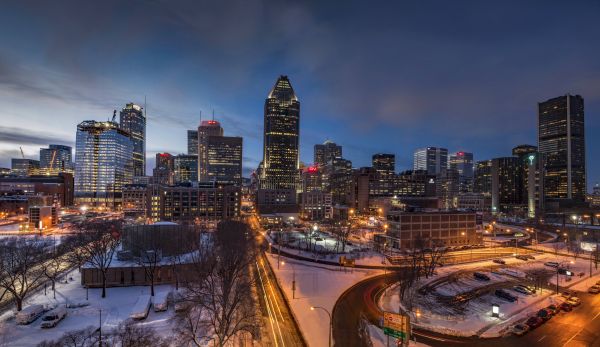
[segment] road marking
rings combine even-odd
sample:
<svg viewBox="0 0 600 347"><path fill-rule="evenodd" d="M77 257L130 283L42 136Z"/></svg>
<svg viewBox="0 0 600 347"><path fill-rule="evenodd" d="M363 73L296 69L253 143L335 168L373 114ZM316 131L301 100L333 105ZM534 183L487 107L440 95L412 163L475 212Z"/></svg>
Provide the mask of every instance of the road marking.
<svg viewBox="0 0 600 347"><path fill-rule="evenodd" d="M540 342L547 336L546 335L542 336L540 339L539 338L537 342Z"/></svg>
<svg viewBox="0 0 600 347"><path fill-rule="evenodd" d="M585 326L584 326L574 335L568 340L567 341L563 346L565 346L571 341L585 329ZM594 320L599 316L600 316L600 312L598 312L589 322L593 321Z"/></svg>

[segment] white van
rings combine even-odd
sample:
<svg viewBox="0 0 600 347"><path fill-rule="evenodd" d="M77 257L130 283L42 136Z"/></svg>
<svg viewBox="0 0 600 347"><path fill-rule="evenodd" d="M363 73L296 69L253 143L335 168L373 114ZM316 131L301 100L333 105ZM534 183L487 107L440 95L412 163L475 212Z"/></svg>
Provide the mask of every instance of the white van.
<svg viewBox="0 0 600 347"><path fill-rule="evenodd" d="M34 321L43 314L44 310L43 305L32 305L22 310L16 314L16 323L23 325L29 324Z"/></svg>
<svg viewBox="0 0 600 347"><path fill-rule="evenodd" d="M154 300L153 306L155 312L159 312L166 311L168 308L168 303L171 296L171 292L169 291L165 291L167 292L160 292L155 295Z"/></svg>
<svg viewBox="0 0 600 347"><path fill-rule="evenodd" d="M145 319L148 315L150 308L152 304L152 297L149 295L141 295L138 299L130 315L130 318L136 320L141 320Z"/></svg>
<svg viewBox="0 0 600 347"><path fill-rule="evenodd" d="M67 311L65 307L60 306L50 311L50 312L44 315L42 319L41 328L51 328L56 326L61 320L65 318Z"/></svg>
<svg viewBox="0 0 600 347"><path fill-rule="evenodd" d="M184 296L179 292L174 292L173 295L174 308L175 312L182 312L186 310L189 306L189 302L185 300Z"/></svg>

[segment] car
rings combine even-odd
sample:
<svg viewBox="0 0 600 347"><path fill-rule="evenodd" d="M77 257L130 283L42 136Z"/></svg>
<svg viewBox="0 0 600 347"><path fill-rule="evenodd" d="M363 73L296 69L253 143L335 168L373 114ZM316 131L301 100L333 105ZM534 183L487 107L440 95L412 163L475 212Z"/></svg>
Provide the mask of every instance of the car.
<svg viewBox="0 0 600 347"><path fill-rule="evenodd" d="M581 305L581 301L578 297L572 296L566 302L570 304L571 306L575 307Z"/></svg>
<svg viewBox="0 0 600 347"><path fill-rule="evenodd" d="M541 309L537 311L537 316L541 318L545 321L550 320L548 319L552 318L552 315L549 310L545 309Z"/></svg>
<svg viewBox="0 0 600 347"><path fill-rule="evenodd" d="M501 298L510 302L514 302L518 299L515 296L502 289L498 289L495 291L495 295Z"/></svg>
<svg viewBox="0 0 600 347"><path fill-rule="evenodd" d="M558 268L559 264L560 263L554 262L545 262L544 265L549 267Z"/></svg>
<svg viewBox="0 0 600 347"><path fill-rule="evenodd" d="M600 287L600 280L596 282L595 285L599 285Z"/></svg>
<svg viewBox="0 0 600 347"><path fill-rule="evenodd" d="M596 285L593 286L588 289L588 293L592 294L596 294L600 293L600 286Z"/></svg>
<svg viewBox="0 0 600 347"><path fill-rule="evenodd" d="M521 286L529 290L532 294L536 293L536 288L534 286L528 285L518 285Z"/></svg>
<svg viewBox="0 0 600 347"><path fill-rule="evenodd" d="M529 258L527 259L535 260L535 257L533 255L529 254L525 254L524 257Z"/></svg>
<svg viewBox="0 0 600 347"><path fill-rule="evenodd" d="M16 314L15 320L17 324L26 325L31 323L43 314L45 310L43 305L36 304L38 305L32 305L22 310Z"/></svg>
<svg viewBox="0 0 600 347"><path fill-rule="evenodd" d="M478 272L474 272L473 275L475 279L483 281L490 281L490 277L488 275Z"/></svg>
<svg viewBox="0 0 600 347"><path fill-rule="evenodd" d="M517 286L519 285L515 286L512 289L517 292L526 295L531 295L531 292L527 289L521 286Z"/></svg>
<svg viewBox="0 0 600 347"><path fill-rule="evenodd" d="M52 328L56 326L61 320L65 318L67 311L65 307L61 306L60 306L50 311L50 312L44 315L42 319L41 328Z"/></svg>
<svg viewBox="0 0 600 347"><path fill-rule="evenodd" d="M494 259L493 262L499 264L504 264L502 265L506 264L506 261L502 259Z"/></svg>
<svg viewBox="0 0 600 347"><path fill-rule="evenodd" d="M531 328L526 324L517 324L512 327L511 331L514 335L521 336L525 334Z"/></svg>
<svg viewBox="0 0 600 347"><path fill-rule="evenodd" d="M554 315L558 314L560 311L560 307L554 304L552 304L547 307L546 306L546 310L550 311L551 314Z"/></svg>
<svg viewBox="0 0 600 347"><path fill-rule="evenodd" d="M535 316L533 316L529 318L525 323L530 329L533 329L539 326L544 322L542 318Z"/></svg>
<svg viewBox="0 0 600 347"><path fill-rule="evenodd" d="M528 261L529 258L523 255L516 255L515 258L518 259L525 261Z"/></svg>
<svg viewBox="0 0 600 347"><path fill-rule="evenodd" d="M565 302L564 302L560 304L559 307L562 311L568 312L572 311L573 307L569 303Z"/></svg>
<svg viewBox="0 0 600 347"><path fill-rule="evenodd" d="M576 295L573 291L566 290L561 293L561 296L568 299L569 298L573 296L577 296Z"/></svg>

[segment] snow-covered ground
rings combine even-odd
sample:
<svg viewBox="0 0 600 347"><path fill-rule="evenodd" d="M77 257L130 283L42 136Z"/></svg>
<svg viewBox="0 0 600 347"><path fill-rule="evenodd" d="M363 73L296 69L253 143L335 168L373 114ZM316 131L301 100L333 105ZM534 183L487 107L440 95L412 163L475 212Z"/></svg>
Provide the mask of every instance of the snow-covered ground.
<svg viewBox="0 0 600 347"><path fill-rule="evenodd" d="M383 332L383 330L376 326L369 324L368 329L369 327L369 332L373 346L374 347L378 347L397 346L397 339L390 337L388 345L388 337ZM420 347L425 347L429 345L427 345L411 339L409 346Z"/></svg>
<svg viewBox="0 0 600 347"><path fill-rule="evenodd" d="M560 275L560 285L566 287L570 286L577 290L585 290L600 278L600 270L594 270L592 279L588 279L589 260L545 254L535 256L535 260L524 261L513 258L505 258L506 266L502 267L489 261L480 262L466 265L438 268L436 276L423 281L418 285L432 284L443 278L452 278L446 282L436 283L435 290L435 295L452 296L476 291L480 288L484 289L466 304L462 313L445 313L435 312L425 305L428 299L432 302L436 303L431 294L423 295L419 294L412 300L418 304L413 309L413 318L417 310L421 313L419 318L412 320L415 325L425 329L451 335L462 336L469 336L476 335L488 337L501 336L510 326L536 312L541 308L553 304L562 302L562 298L554 295L554 290L545 289L532 295L521 294L510 289L505 289L518 298L516 302L508 302L497 297L492 292L498 286L508 288L518 283L530 271L544 269L551 273L555 273L556 269L544 266L544 262L553 261L561 263L575 273L585 272L585 277L573 276L570 281L566 281L567 276ZM396 311L399 306L398 293L392 288L380 298L379 306L384 310ZM490 277L490 281L478 281L473 278L471 273L475 270L486 274ZM492 317L492 303L500 306L500 318ZM556 283L556 275L551 275L548 280L550 285ZM491 286L489 290L483 287Z"/></svg>
<svg viewBox="0 0 600 347"><path fill-rule="evenodd" d="M56 301L53 297L52 292L49 287L45 296L43 290L26 300L24 307L34 304L41 304L51 307L68 303L89 302L89 306L74 309L68 308L66 318L54 328L44 329L40 328L41 318L28 325L16 325L14 317L15 312L11 309L0 316L0 331L3 339L11 342L7 345L12 347L33 346L44 340L54 340L60 338L65 332L82 329L89 326L98 327L100 323L100 310L102 310L102 328L104 332L115 328L122 322L128 318L136 301L141 294L150 294L150 287L139 287L107 288L107 298L101 299L101 289L89 289L89 300L86 300L86 290L80 285L80 276L78 270L73 270L66 276L68 282L57 284ZM149 316L140 323L153 328L161 335L167 335L171 333L170 319L173 315L173 310L171 306L168 311L156 313L151 309ZM156 293L174 290L170 285L155 286Z"/></svg>
<svg viewBox="0 0 600 347"><path fill-rule="evenodd" d="M287 299L305 337L309 346L314 347L326 346L326 342L328 338L329 319L326 313L321 310L311 310L311 306L320 306L331 312L339 296L347 289L356 283L369 277L384 273L380 270L350 269L345 271L333 266L327 266L301 261L286 258L284 265L277 269L277 255L268 255L267 257L275 272L279 283ZM296 286L295 299L292 299L292 283L295 272Z"/></svg>

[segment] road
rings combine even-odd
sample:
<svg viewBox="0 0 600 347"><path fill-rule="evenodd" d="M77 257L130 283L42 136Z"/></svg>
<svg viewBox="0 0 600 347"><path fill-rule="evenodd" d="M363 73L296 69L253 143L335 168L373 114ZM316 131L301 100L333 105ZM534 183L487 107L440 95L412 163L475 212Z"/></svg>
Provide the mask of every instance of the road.
<svg viewBox="0 0 600 347"><path fill-rule="evenodd" d="M417 341L432 346L498 346L502 347L527 346L560 347L593 346L600 346L600 295L581 293L582 306L575 308L572 312L559 314L543 325L522 337L511 336L491 339L466 338L452 337L420 330L413 331ZM362 314L371 324L378 325L383 314L376 305L377 299L386 285L386 280L391 282L394 275L389 275L376 277L360 282L351 288L338 299L333 312L333 336L335 346L361 347L366 345L362 342L359 328Z"/></svg>
<svg viewBox="0 0 600 347"><path fill-rule="evenodd" d="M254 240L253 244L257 254L254 270L256 291L259 301L260 310L265 322L263 329L261 331L261 345L266 346L285 347L306 346L302 337L298 326L292 315L291 311L284 298L284 294L279 287L274 274L265 256L264 238L260 232L260 227L254 218L247 221L254 232Z"/></svg>

